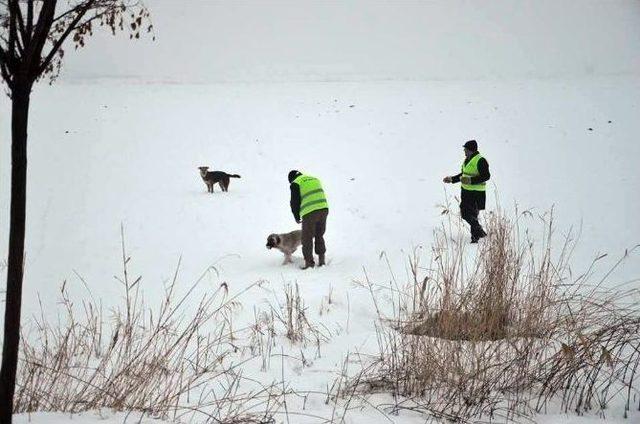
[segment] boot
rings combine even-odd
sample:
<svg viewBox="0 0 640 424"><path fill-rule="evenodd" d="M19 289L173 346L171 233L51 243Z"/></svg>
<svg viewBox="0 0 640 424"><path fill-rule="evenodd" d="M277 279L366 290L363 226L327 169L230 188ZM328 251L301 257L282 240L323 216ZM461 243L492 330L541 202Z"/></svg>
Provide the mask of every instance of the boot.
<svg viewBox="0 0 640 424"><path fill-rule="evenodd" d="M479 239L483 238L487 236L487 233L483 230L477 234L471 236L471 243L478 243Z"/></svg>
<svg viewBox="0 0 640 424"><path fill-rule="evenodd" d="M325 255L323 254L319 254L318 257L318 266L320 267L325 265Z"/></svg>
<svg viewBox="0 0 640 424"><path fill-rule="evenodd" d="M308 262L306 260L304 265L300 267L300 269L305 270L310 268L314 268L315 267L315 263L313 262Z"/></svg>
<svg viewBox="0 0 640 424"><path fill-rule="evenodd" d="M482 227L478 225L478 227L473 229L472 230L471 243L478 243L479 239L483 238L487 236L487 234Z"/></svg>

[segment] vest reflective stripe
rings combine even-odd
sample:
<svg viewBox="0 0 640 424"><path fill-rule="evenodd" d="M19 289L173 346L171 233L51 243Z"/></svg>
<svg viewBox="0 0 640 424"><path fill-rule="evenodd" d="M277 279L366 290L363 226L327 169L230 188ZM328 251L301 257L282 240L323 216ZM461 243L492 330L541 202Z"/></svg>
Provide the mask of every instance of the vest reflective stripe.
<svg viewBox="0 0 640 424"><path fill-rule="evenodd" d="M324 193L324 190L321 188L317 189L316 189L309 192L304 195L301 195L301 200L303 200L311 195L318 193Z"/></svg>
<svg viewBox="0 0 640 424"><path fill-rule="evenodd" d="M314 211L324 209L328 209L328 203L323 189L320 180L314 177L304 175L300 175L294 181L294 183L298 184L300 188L301 201L300 212L300 216L303 217Z"/></svg>
<svg viewBox="0 0 640 424"><path fill-rule="evenodd" d="M467 176L474 177L479 175L478 164L479 160L483 157L479 154L474 155L468 163L462 165L462 175ZM486 191L486 182L476 184L461 184L462 188L466 190L473 191Z"/></svg>

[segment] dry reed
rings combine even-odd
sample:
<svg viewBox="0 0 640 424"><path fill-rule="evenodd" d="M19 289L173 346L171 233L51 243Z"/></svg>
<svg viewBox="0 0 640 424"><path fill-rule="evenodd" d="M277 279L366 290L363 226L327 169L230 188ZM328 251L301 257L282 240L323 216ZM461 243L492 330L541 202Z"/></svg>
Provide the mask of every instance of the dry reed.
<svg viewBox="0 0 640 424"><path fill-rule="evenodd" d="M243 376L243 365L253 357L238 361L233 355L239 350L236 344L237 335L231 325L232 309L237 306L239 296L247 290L230 297L226 283L221 284L214 292L195 299L195 290L206 273L181 297L176 294L179 264L172 280L165 288L164 298L157 309L146 307L139 286L140 278L131 279L129 269L130 258L126 254L123 235L122 251L123 275L118 279L124 291L124 307L112 311L105 317L100 303L92 299L85 300L78 306L72 302L64 284L61 290L64 317L56 324L49 324L43 314L28 328L23 329L19 372L14 409L16 413L39 411L57 411L73 413L105 408L121 411L138 411L150 416L177 421L231 423L269 423L282 407L282 394L277 384L263 386Z"/></svg>
<svg viewBox="0 0 640 424"><path fill-rule="evenodd" d="M392 297L393 313L388 317L379 312L380 321L377 327L379 355L360 357L363 369L352 381L359 393L390 392L395 400L386 410L411 409L439 418L462 422L482 420L517 421L552 407L577 413L596 411L603 415L607 406L616 398L624 399L624 410L615 412L626 417L631 408L638 408L638 375L640 363L640 307L638 290L606 289L608 273L594 286L591 282L599 257L585 274L573 279L569 264L576 241L569 236L558 242L554 236L553 213L539 217L544 228L539 245L523 227L523 220L533 219L531 212L516 213L513 220L499 209L487 217L488 237L479 244L475 253L469 250L460 220L449 217L436 232L429 265L423 267L421 251L417 249L409 257L410 282L403 288L398 287L393 274L391 285L378 285L365 276L364 286L369 290L378 311L380 290L384 290ZM627 252L616 267L633 252Z"/></svg>

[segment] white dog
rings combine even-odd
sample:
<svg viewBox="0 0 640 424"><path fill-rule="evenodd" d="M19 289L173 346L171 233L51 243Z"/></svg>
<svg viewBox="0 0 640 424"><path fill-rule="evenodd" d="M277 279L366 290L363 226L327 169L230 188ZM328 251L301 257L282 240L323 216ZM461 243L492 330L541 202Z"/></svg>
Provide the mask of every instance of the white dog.
<svg viewBox="0 0 640 424"><path fill-rule="evenodd" d="M267 238L266 248L270 249L275 248L281 251L285 256L283 265L293 262L291 256L301 244L302 230L296 230L288 233L278 234L270 234Z"/></svg>

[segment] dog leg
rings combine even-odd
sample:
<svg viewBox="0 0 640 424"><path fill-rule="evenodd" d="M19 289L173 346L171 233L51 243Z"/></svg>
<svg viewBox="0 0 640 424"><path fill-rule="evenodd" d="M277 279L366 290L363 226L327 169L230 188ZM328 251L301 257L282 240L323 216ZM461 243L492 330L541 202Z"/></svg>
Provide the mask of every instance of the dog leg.
<svg viewBox="0 0 640 424"><path fill-rule="evenodd" d="M285 254L285 258L282 264L282 265L286 265L293 262L290 254Z"/></svg>

